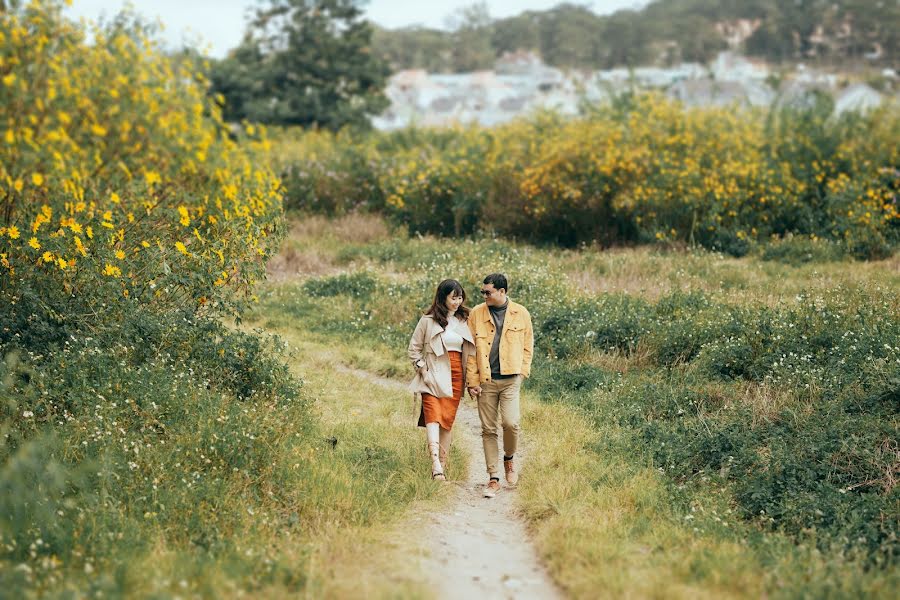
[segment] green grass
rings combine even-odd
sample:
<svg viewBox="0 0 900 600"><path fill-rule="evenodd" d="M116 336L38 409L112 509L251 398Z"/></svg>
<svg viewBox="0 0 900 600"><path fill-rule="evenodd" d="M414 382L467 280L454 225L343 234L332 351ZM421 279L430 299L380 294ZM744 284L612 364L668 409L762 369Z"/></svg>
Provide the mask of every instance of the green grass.
<svg viewBox="0 0 900 600"><path fill-rule="evenodd" d="M193 352L193 359L139 362L124 346L114 357L92 351L61 353L57 373L67 396L40 393L51 365L10 361L0 365L0 388L6 437L0 479L4 505L0 581L19 598L89 596L134 597L358 597L411 598L427 596L404 558L416 548L396 543L403 516L414 506L438 511L446 502L446 491L432 481L420 431L415 430L409 394L373 386L367 377L336 370L341 354L288 324L280 328L291 348L282 356L300 390L293 392L282 386L287 374L265 384L266 362L247 344L229 347L229 339L203 335L182 347ZM208 375L196 354L207 347L226 370ZM12 388L35 392L37 398L66 398L68 414L54 404L8 394ZM225 387L222 381L257 369L259 380L237 378ZM239 398L230 389L257 388L249 397ZM91 405L79 409L75 403L83 391ZM452 456L458 473L464 458L457 452ZM60 420L51 431L47 417ZM35 416L20 418L26 408Z"/></svg>
<svg viewBox="0 0 900 600"><path fill-rule="evenodd" d="M900 269L897 257L881 262L786 262L757 256L739 259L685 249L553 250L495 240L409 239L372 219L326 221L314 216L289 243L318 253L330 270L272 285L262 299L262 313L283 315L322 340L335 340L359 367L390 376L404 374L405 345L416 319L440 278L455 277L473 291L485 273L503 269L510 277L513 297L529 306L539 332L535 374L526 385L525 431L534 450L519 491L519 502L554 578L575 597L889 597L898 584L896 480L898 416L891 406L899 371L885 345L900 347L893 316L900 313ZM747 511L753 504L785 512L757 515ZM352 228L382 232L356 242Z"/></svg>

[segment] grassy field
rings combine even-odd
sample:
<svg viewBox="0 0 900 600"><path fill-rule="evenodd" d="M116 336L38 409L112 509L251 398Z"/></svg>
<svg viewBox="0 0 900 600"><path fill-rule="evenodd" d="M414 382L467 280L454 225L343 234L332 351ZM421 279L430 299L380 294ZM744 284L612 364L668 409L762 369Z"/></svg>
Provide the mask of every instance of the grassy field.
<svg viewBox="0 0 900 600"><path fill-rule="evenodd" d="M169 366L140 363L140 372L128 371L135 359L124 345L113 360L121 370L91 354L82 364L76 352L66 351L58 360L71 362L76 373L60 374L71 411L82 393L75 383L84 382L95 405L85 415L38 403L34 416L24 413L35 432L23 443L5 422L4 466L0 473L4 553L0 562L0 580L13 597L295 597L423 597L407 557L416 550L396 534L402 516L413 506L439 510L447 500L439 485L431 483L420 437L413 427L410 395L373 386L366 376L335 370L341 359L333 342L325 345L289 322L277 327L290 351L277 357L287 365L298 392L292 395L270 381L264 390L239 398L225 383L232 369L241 374L268 366L246 346L231 349L219 338L215 358L226 365L222 372L207 378L198 359L181 368L168 349L159 353L170 358ZM0 377L2 409L24 414L9 391L20 381L13 358L8 356ZM98 377L90 365L111 381L109 390L95 388ZM47 417L59 420L54 435L42 434ZM33 370L32 386L40 390L45 372ZM36 406L25 396L20 407ZM267 337L255 330L252 340ZM174 378L173 389L163 387Z"/></svg>
<svg viewBox="0 0 900 600"><path fill-rule="evenodd" d="M412 326L440 278L457 277L471 294L485 273L502 269L510 278L513 297L530 307L538 331L536 369L526 388L525 433L535 450L517 501L557 582L575 597L890 597L900 581L897 562L898 498L895 483L900 466L897 407L900 335L894 321L900 310L900 259L875 262L830 261L793 251L738 259L683 248L553 251L494 239L450 240L406 236L373 217L351 216L339 220L299 217L280 257L270 265L270 283L258 310L271 324L292 323L321 341L342 344L340 354L349 364L384 376L406 378L404 350Z"/></svg>

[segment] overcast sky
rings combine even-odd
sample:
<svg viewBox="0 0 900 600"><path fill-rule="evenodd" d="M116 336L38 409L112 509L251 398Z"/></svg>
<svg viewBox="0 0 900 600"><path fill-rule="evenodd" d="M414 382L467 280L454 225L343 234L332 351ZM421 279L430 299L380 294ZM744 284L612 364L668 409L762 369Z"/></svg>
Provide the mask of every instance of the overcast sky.
<svg viewBox="0 0 900 600"><path fill-rule="evenodd" d="M208 45L210 56L221 57L231 48L237 45L243 34L247 12L260 3L253 0L130 0L138 13L148 18L161 20L165 27L162 37L170 44L179 46L182 41L202 39ZM462 7L473 5L473 0L444 0L436 2L427 0L370 0L366 6L366 13L371 20L384 27L395 28L417 24L432 27L445 28L447 17ZM492 17L499 18L515 15L528 10L544 10L560 4L563 0L487 0L487 6ZM68 15L96 20L103 15L112 16L126 4L126 0L74 0L72 7L65 10ZM608 14L623 8L639 8L647 0L595 0L579 3L588 5L599 14Z"/></svg>

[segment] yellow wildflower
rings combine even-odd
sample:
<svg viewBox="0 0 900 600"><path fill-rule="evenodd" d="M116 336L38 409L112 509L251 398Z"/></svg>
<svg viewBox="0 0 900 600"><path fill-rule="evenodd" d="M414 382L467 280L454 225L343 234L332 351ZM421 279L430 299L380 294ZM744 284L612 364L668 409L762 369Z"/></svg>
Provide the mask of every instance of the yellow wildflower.
<svg viewBox="0 0 900 600"><path fill-rule="evenodd" d="M20 233L19 229L15 226L11 226L7 231L8 236L12 239L17 239L20 237Z"/></svg>
<svg viewBox="0 0 900 600"><path fill-rule="evenodd" d="M161 178L159 174L154 171L145 171L145 180L147 184L151 186L157 183L161 183Z"/></svg>
<svg viewBox="0 0 900 600"><path fill-rule="evenodd" d="M44 262L48 263L53 262L54 258L53 254L49 251L45 251L41 257Z"/></svg>
<svg viewBox="0 0 900 600"><path fill-rule="evenodd" d="M125 252L121 250L116 250L114 254L117 259L122 260L126 257Z"/></svg>
<svg viewBox="0 0 900 600"><path fill-rule="evenodd" d="M176 249L181 253L185 255L189 255L185 245L180 241L177 241L175 244Z"/></svg>
<svg viewBox="0 0 900 600"><path fill-rule="evenodd" d="M40 173L36 173L38 172L32 174L32 182L34 185L39 187L43 185L44 181L44 176Z"/></svg>
<svg viewBox="0 0 900 600"><path fill-rule="evenodd" d="M31 237L28 242L29 246L36 250L38 250L42 247L36 237Z"/></svg>
<svg viewBox="0 0 900 600"><path fill-rule="evenodd" d="M119 267L106 263L104 270L102 272L105 276L117 277L121 276L121 270Z"/></svg>

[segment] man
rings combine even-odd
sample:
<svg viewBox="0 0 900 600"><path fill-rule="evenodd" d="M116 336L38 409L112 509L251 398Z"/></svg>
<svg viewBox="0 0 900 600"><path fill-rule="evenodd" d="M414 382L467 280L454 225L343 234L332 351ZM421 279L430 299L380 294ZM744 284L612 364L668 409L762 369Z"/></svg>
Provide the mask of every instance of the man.
<svg viewBox="0 0 900 600"><path fill-rule="evenodd" d="M522 306L508 299L508 279L500 273L485 276L481 291L485 301L472 310L468 319L469 327L475 339L475 352L467 357L467 386L470 396L476 398L482 427L482 440L489 480L484 489L484 497L493 498L500 489L498 462L498 421L503 431L504 467L507 484L514 487L518 480L514 457L518 442L520 413L520 389L522 380L529 376L533 353L533 332L530 313Z"/></svg>

